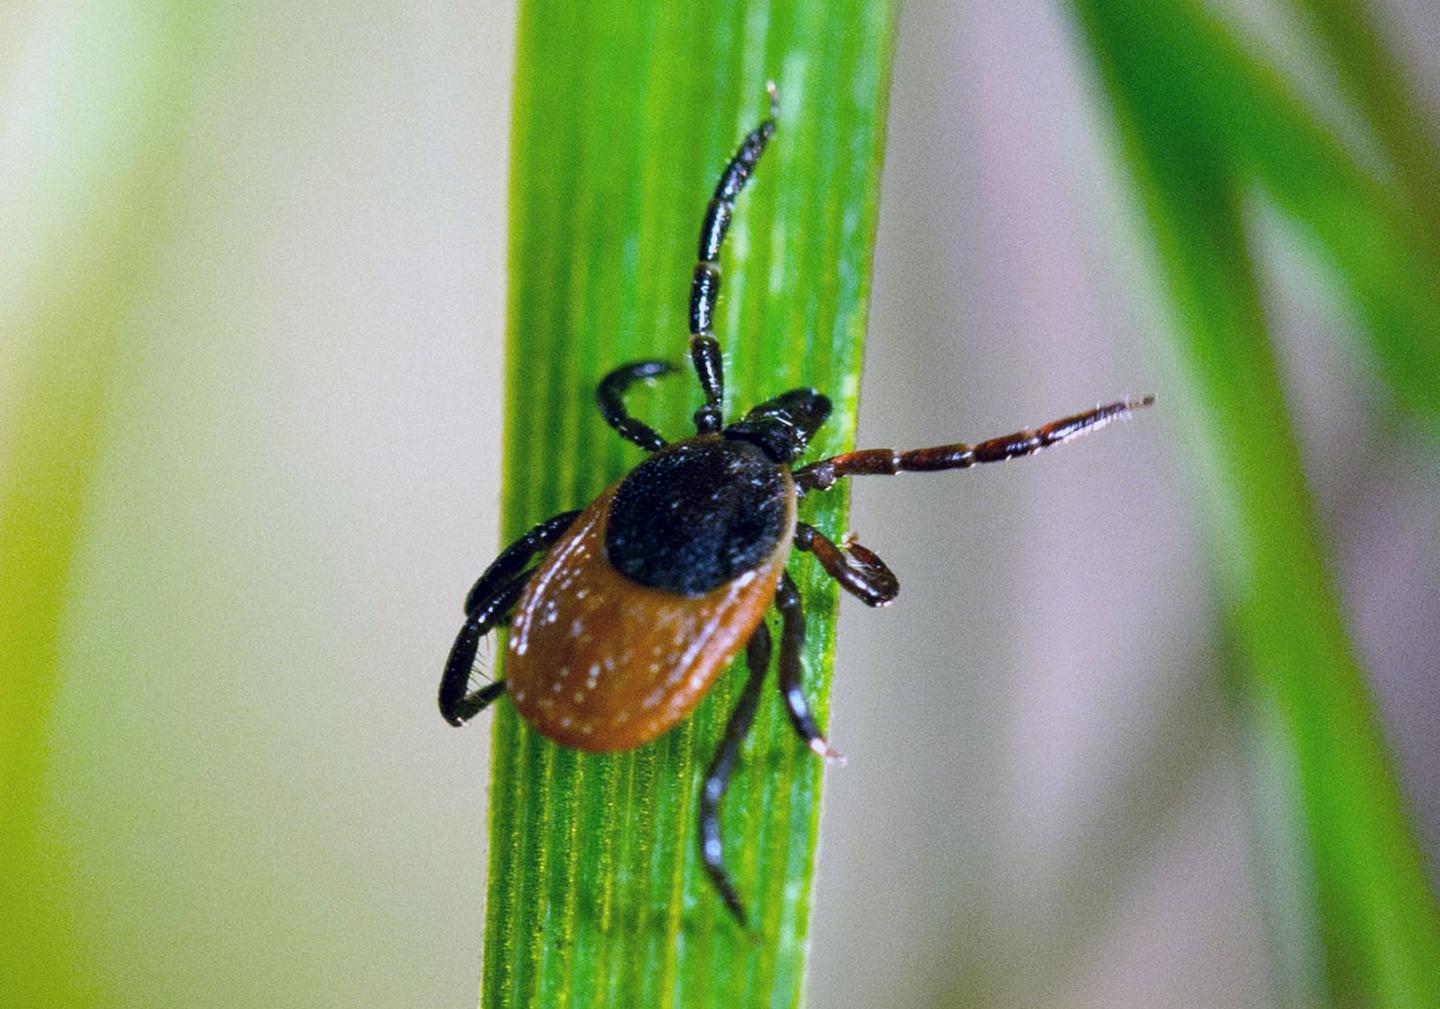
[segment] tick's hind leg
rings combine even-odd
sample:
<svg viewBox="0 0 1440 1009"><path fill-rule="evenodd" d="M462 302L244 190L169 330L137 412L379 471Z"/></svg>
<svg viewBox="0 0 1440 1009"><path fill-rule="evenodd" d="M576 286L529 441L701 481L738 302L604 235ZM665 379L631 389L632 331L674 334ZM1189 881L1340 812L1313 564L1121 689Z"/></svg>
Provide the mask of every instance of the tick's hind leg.
<svg viewBox="0 0 1440 1009"><path fill-rule="evenodd" d="M452 647L443 673L438 695L439 708L446 721L457 727L478 713L500 696L504 689L504 681L491 682L477 691L468 692L469 680L480 640L492 629L504 620L519 598L531 574L527 572L518 576L490 595L468 615Z"/></svg>
<svg viewBox="0 0 1440 1009"><path fill-rule="evenodd" d="M524 570L536 552L553 544L570 528L580 511L570 511L555 516L537 525L505 549L478 579L467 595L464 605L466 619L453 645L442 676L438 696L442 716L452 725L459 726L496 699L504 690L503 682L492 683L472 693L468 693L469 679L480 640L493 628L504 621L519 598L530 573Z"/></svg>
<svg viewBox="0 0 1440 1009"><path fill-rule="evenodd" d="M605 421L627 440L652 453L666 445L665 440L651 427L629 416L624 404L624 396L629 387L637 381L655 378L675 372L676 368L668 362L657 360L647 360L620 366L605 376L597 390L597 401Z"/></svg>
<svg viewBox="0 0 1440 1009"><path fill-rule="evenodd" d="M727 723L719 746L706 772L699 803L698 836L702 864L725 905L742 927L746 924L745 912L735 888L725 868L719 809L728 785L740 747L754 720L764 678L769 666L771 651L771 637L766 625L762 620L747 644L748 676L740 697Z"/></svg>
<svg viewBox="0 0 1440 1009"><path fill-rule="evenodd" d="M854 475L892 475L908 471L932 471L968 468L977 464L996 462L1022 457L1099 429L1115 420L1128 418L1135 410L1149 406L1155 401L1153 395L1106 404L1032 429L1027 429L972 445L961 443L904 451L889 449L859 450L816 462L794 471L795 484L803 490L827 490L843 477Z"/></svg>
<svg viewBox="0 0 1440 1009"><path fill-rule="evenodd" d="M812 527L804 523L798 523L793 543L797 548L813 553L826 572L846 590L869 606L884 606L895 599L899 590L898 579L877 555L853 540L848 540L838 546Z"/></svg>
<svg viewBox="0 0 1440 1009"><path fill-rule="evenodd" d="M843 759L839 753L830 747L810 711L803 689L803 675L802 654L805 637L805 621L800 592L787 571L782 577L775 596L776 607L782 617L782 625L779 670L779 687L792 725L811 750L826 760L839 761Z"/></svg>
<svg viewBox="0 0 1440 1009"><path fill-rule="evenodd" d="M718 265L719 255L734 212L735 201L753 173L776 126L777 99L773 84L769 84L770 116L745 137L737 151L723 171L705 212L699 238L696 266L693 275L689 309L691 356L707 403L695 415L697 431L702 434L718 432L722 424L721 406L724 386L721 352L713 330L713 318L721 283Z"/></svg>

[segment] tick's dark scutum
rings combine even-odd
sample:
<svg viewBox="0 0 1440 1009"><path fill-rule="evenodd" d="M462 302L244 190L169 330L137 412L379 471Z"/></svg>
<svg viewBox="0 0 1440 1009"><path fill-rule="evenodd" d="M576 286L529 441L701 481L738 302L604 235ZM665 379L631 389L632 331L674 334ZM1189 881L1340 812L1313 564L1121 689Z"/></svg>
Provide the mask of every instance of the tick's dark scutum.
<svg viewBox="0 0 1440 1009"><path fill-rule="evenodd" d="M704 435L667 448L639 465L617 488L605 529L606 558L617 571L640 584L689 596L700 596L760 565L786 536L793 486L788 473L754 444Z"/></svg>

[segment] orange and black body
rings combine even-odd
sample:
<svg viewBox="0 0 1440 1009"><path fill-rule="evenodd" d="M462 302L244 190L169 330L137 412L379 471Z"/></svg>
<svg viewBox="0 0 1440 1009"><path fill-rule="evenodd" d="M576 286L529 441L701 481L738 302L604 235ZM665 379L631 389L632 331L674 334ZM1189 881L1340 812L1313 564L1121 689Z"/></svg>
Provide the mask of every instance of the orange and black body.
<svg viewBox="0 0 1440 1009"><path fill-rule="evenodd" d="M665 448L605 492L583 512L538 567L515 608L505 664L510 696L520 714L543 735L579 750L608 751L633 748L654 739L686 717L749 639L773 600L790 551L795 521L796 490L789 472L750 443L706 435Z"/></svg>
<svg viewBox="0 0 1440 1009"><path fill-rule="evenodd" d="M800 738L819 756L834 756L809 710L803 679L804 613L799 591L785 569L793 548L809 552L839 585L870 606L886 605L898 594L899 583L879 557L846 535L838 544L795 517L798 497L828 490L845 476L956 469L1025 456L1098 428L1153 400L1122 400L1040 426L971 445L959 443L907 451L870 448L793 468L832 409L828 398L813 389L796 389L756 406L735 424L722 425L723 365L711 324L720 285L718 259L736 202L775 129L773 87L771 117L749 134L722 173L703 220L690 300L690 354L705 401L695 414L696 436L671 444L624 409L624 394L632 384L676 371L665 361L642 361L619 367L601 380L597 396L603 417L622 436L652 454L583 510L563 513L540 523L501 553L465 598L465 620L449 655L438 692L441 714L458 727L508 691L518 713L540 733L563 745L587 751L616 751L640 746L664 734L688 715L735 656L744 648L750 673L706 774L699 805L698 837L702 863L727 908L743 924L744 909L724 867L718 810L771 663L772 639L764 617L773 604L781 619L778 684L788 715ZM511 626L504 669L508 678L470 690L478 641L507 620Z"/></svg>

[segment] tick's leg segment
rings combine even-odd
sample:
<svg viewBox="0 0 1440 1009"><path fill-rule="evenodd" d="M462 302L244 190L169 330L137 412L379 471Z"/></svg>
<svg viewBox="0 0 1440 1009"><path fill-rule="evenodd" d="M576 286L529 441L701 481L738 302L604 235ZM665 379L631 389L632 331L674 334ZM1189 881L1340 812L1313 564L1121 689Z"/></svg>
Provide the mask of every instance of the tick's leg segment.
<svg viewBox="0 0 1440 1009"><path fill-rule="evenodd" d="M718 265L719 255L734 212L735 201L754 171L775 128L776 97L773 85L769 85L771 101L770 116L748 134L722 173L705 213L699 237L697 261L693 276L689 310L691 355L707 403L695 415L697 431L702 434L718 432L722 426L721 404L724 389L723 366L719 345L713 330L713 318L721 282Z"/></svg>
<svg viewBox="0 0 1440 1009"><path fill-rule="evenodd" d="M932 471L968 468L976 464L1002 461L1021 457L1099 429L1114 420L1128 418L1134 410L1151 405L1155 397L1147 396L1138 399L1122 400L1049 423L1035 429L1028 429L972 445L962 443L905 451L886 449L860 450L817 462L794 471L796 484L803 490L827 490L843 477L854 475L892 475L907 471Z"/></svg>
<svg viewBox="0 0 1440 1009"><path fill-rule="evenodd" d="M535 526L504 550L479 578L467 595L463 611L468 615L486 603L487 599L525 568L536 551L552 545L571 525L581 512L577 510L559 514Z"/></svg>
<svg viewBox="0 0 1440 1009"><path fill-rule="evenodd" d="M503 680L491 683L472 693L466 693L480 639L505 618L518 600L531 573L524 570L535 553L557 541L573 523L580 511L570 511L555 516L537 525L505 549L480 577L467 595L464 606L466 619L451 649L440 684L438 699L442 715L451 725L459 726L496 699L504 690Z"/></svg>
<svg viewBox="0 0 1440 1009"><path fill-rule="evenodd" d="M529 571L515 577L496 592L491 593L468 615L453 645L442 676L438 697L440 711L447 722L458 727L494 701L504 691L504 681L495 681L474 692L468 692L469 680L480 640L492 629L504 620L519 598L530 576Z"/></svg>
<svg viewBox="0 0 1440 1009"><path fill-rule="evenodd" d="M803 689L802 653L805 639L805 622L800 592L787 571L778 586L775 601L782 620L779 672L779 686L792 725L811 750L827 760L840 760L840 754L830 747L811 714Z"/></svg>
<svg viewBox="0 0 1440 1009"><path fill-rule="evenodd" d="M466 694L447 719L453 725L458 727L483 710L505 693L507 683L503 680L497 680L487 684L475 691Z"/></svg>
<svg viewBox="0 0 1440 1009"><path fill-rule="evenodd" d="M886 605L895 599L899 590L898 579L878 556L855 541L848 539L839 547L813 527L799 522L793 542L797 548L813 553L825 571L850 593L871 607Z"/></svg>
<svg viewBox="0 0 1440 1009"><path fill-rule="evenodd" d="M627 440L652 453L666 445L665 440L651 427L629 416L624 405L624 396L629 387L637 381L655 378L675 372L675 367L668 362L656 360L646 360L625 365L615 369L602 380L597 390L597 400L605 421Z"/></svg>
<svg viewBox="0 0 1440 1009"><path fill-rule="evenodd" d="M747 644L748 676L739 700L728 721L720 744L706 772L699 803L698 837L702 862L705 870L726 906L742 927L746 925L745 911L724 865L719 807L727 788L740 747L752 724L757 710L761 687L770 662L771 638L766 625L762 620Z"/></svg>

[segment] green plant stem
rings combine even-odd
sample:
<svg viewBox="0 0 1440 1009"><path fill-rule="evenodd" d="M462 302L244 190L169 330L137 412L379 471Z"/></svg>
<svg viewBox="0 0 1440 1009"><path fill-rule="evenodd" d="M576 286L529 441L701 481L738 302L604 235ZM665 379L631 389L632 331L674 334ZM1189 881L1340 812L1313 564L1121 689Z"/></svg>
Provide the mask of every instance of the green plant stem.
<svg viewBox="0 0 1440 1009"><path fill-rule="evenodd" d="M592 402L596 383L614 365L647 356L686 361L688 288L701 216L720 169L745 133L766 114L765 81L780 86L779 129L739 208L721 264L726 279L716 326L726 357L727 414L795 386L811 385L830 393L837 410L812 452L833 453L852 444L895 17L890 0L712 3L702 8L609 1L589 4L530 2L521 7L512 156L509 332L503 524L507 540L547 516L585 503L642 457L604 425ZM585 755L544 741L501 703L495 715L489 883L482 988L484 1006L792 1007L801 997L822 769L786 723L772 679L723 811L728 861L751 915L751 931L735 926L698 867L694 829L698 781L741 686L732 668L687 722L656 742L623 755ZM836 593L807 557L790 565L808 601L807 693L826 718ZM632 398L634 409L673 439L689 431L699 392L689 373ZM803 516L827 531L843 532L846 496L834 492L805 502Z"/></svg>
<svg viewBox="0 0 1440 1009"><path fill-rule="evenodd" d="M1244 228L1244 196L1256 177L1286 209L1312 224L1341 208L1378 208L1370 224L1390 231L1365 237L1377 247L1401 247L1412 237L1374 197L1378 190L1337 169L1336 149L1303 122L1291 100L1246 58L1218 24L1185 1L1077 0L1075 4L1105 82L1177 311L1177 347L1192 399L1191 440L1199 449L1199 480L1216 546L1221 592L1242 647L1268 778L1284 788L1261 796L1263 818L1291 827L1284 854L1294 860L1288 904L1272 914L1301 928L1292 938L1302 950L1281 950L1281 962L1302 963L1312 954L1311 972L1289 975L1286 1001L1296 1005L1434 1006L1440 1003L1440 918L1376 719L1375 708L1349 644L1325 562L1267 333ZM1434 294L1424 289L1427 264L1392 277L1391 304L1421 305ZM1395 343L1391 367L1431 368L1428 349ZM1337 260L1345 262L1344 239L1325 225L1312 232ZM1196 75L1224 68L1232 76L1221 80ZM1363 274L1349 273L1363 299ZM1174 58L1183 44L1188 60Z"/></svg>

